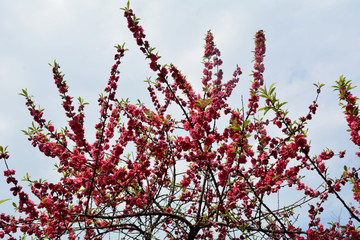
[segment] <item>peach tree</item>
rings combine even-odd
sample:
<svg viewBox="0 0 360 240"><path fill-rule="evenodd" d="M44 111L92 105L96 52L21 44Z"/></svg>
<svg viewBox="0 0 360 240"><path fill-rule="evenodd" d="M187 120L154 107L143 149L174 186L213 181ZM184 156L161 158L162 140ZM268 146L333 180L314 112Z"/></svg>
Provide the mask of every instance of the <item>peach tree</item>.
<svg viewBox="0 0 360 240"><path fill-rule="evenodd" d="M128 4L123 10L129 28L142 52L149 61L149 67L156 75L156 79L146 81L152 102L151 106L136 105L115 96L120 84L120 64L126 52L124 45L118 45L106 87L98 99L100 119L95 126L96 141L90 142L86 139L84 125L86 103L79 97L79 104L75 106L73 97L68 94L68 86L57 62L52 63L53 78L62 100L62 105L68 121L68 127L58 128L44 118L43 110L36 105L25 89L21 94L26 100L26 105L34 121L25 133L32 145L40 150L45 156L57 159L56 168L61 177L58 182L25 178L31 186L31 193L26 192L15 177L15 171L8 167L9 154L6 147L0 147L0 157L5 163L4 175L12 193L18 200L14 204L18 215L0 213L0 238L12 239L30 237L38 239L102 239L107 236L122 239L267 239L352 239L360 238L359 229L360 215L358 209L344 199L343 190L346 185L352 189L354 203L360 203L360 182L358 178L359 166L344 166L344 171L338 176L330 175L327 163L337 157L344 158L345 151L336 153L328 149L313 156L309 154L311 148L306 132L306 124L312 119L318 107L317 100L323 84L315 84L314 99L310 104L308 113L296 119L291 119L283 103L276 96L274 85L266 86L263 77L264 67L263 60L266 52L264 31L260 30L255 34L254 65L248 101L234 108L228 105L228 101L242 73L240 67L236 67L230 80L223 81L222 61L211 31L206 34L203 61L202 91L197 93L178 68L172 64L161 64L157 53L147 40L139 21ZM360 146L360 116L356 97L351 94L352 83L341 76L334 87L339 92L339 96L349 128L352 145ZM325 224L321 220L327 214L324 206L331 194L349 215L345 223L336 222ZM276 194L281 191L301 193L301 198L290 199L286 205L279 207L274 204ZM309 174L316 175L323 181L309 184L305 180ZM301 207L303 214L296 217L294 211ZM298 217L306 220L307 224L298 224ZM269 134L276 131L270 129L279 129L281 134ZM170 107L177 109L179 114L174 114ZM225 121L226 127L219 127Z"/></svg>

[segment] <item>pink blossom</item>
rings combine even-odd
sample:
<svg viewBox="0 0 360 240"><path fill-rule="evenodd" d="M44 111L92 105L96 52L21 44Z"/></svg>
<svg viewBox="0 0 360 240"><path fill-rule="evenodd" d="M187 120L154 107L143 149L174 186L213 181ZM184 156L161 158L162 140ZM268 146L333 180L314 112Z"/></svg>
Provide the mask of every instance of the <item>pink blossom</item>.
<svg viewBox="0 0 360 240"><path fill-rule="evenodd" d="M53 125L49 125L48 128L49 131L52 132L54 131L54 126Z"/></svg>

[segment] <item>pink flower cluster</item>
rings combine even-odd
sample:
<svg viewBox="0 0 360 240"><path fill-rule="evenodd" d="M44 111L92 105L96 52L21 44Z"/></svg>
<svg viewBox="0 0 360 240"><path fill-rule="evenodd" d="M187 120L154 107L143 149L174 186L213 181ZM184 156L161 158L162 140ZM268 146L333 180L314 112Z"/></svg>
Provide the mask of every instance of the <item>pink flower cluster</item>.
<svg viewBox="0 0 360 240"><path fill-rule="evenodd" d="M259 105L258 106L259 97L257 93L258 89L264 84L263 75L264 70L265 72L265 68L263 63L263 59L265 55L266 50L265 41L266 41L264 33L262 30L261 30L256 33L255 38L255 44L254 59L255 61L254 66L254 70L252 74L254 79L252 85L251 84L250 96L251 96L248 101L248 105L249 111L248 113L253 114L255 114Z"/></svg>

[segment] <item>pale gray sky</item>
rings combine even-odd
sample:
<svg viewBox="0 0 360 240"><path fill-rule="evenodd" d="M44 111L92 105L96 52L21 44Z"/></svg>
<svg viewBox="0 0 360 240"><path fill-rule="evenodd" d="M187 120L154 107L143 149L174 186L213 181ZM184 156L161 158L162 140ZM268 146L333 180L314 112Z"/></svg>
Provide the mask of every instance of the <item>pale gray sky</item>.
<svg viewBox="0 0 360 240"><path fill-rule="evenodd" d="M288 107L295 117L305 114L315 95L314 81L326 84L320 97L318 113L310 126L309 135L317 151L329 147L337 151L345 149L349 145L346 124L337 102L337 94L330 88L342 73L356 85L360 85L360 2L347 0L294 1L290 0L256 1L231 0L227 1L203 0L151 0L132 0L131 6L141 21L151 45L158 49L162 63L175 63L196 87L200 90L204 36L209 28L214 34L216 43L222 54L224 74L226 80L230 78L236 63L242 68L243 74L231 100L231 106L241 106L240 97L248 92L252 63L253 37L257 30L264 29L267 39L267 51L265 61L265 82L269 85L276 82L279 97L288 102ZM66 124L56 88L53 83L51 69L47 64L56 59L59 63L74 97L80 96L91 104L87 108L87 137L94 139L93 126L98 117L97 98L107 82L115 51L113 46L125 42L129 49L122 61L118 97L147 100L146 84L142 82L152 74L126 26L126 21L120 8L127 4L124 0L93 1L77 0L63 0L9 1L0 0L0 104L0 145L9 145L11 156L9 166L17 170L17 177L21 178L27 172L35 178L52 178L55 173L50 171L55 160L43 157L28 141L20 130L26 129L32 122L24 103L24 99L17 94L25 88L45 110L45 117L60 128ZM0 177L0 200L12 197L6 190L8 187ZM342 167L342 162L335 162L333 168ZM353 163L357 163L352 155L347 155ZM360 90L356 88L355 93L360 96ZM0 168L5 168L1 161Z"/></svg>

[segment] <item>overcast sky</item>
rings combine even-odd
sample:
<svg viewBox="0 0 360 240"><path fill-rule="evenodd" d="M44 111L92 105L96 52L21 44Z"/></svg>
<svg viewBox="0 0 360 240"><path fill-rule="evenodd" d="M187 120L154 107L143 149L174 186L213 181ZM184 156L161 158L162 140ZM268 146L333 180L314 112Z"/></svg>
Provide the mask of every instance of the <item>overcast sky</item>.
<svg viewBox="0 0 360 240"><path fill-rule="evenodd" d="M225 81L229 79L237 63L242 68L243 74L231 100L232 107L241 107L241 96L248 92L254 47L253 36L259 28L265 31L267 48L264 77L267 85L276 82L279 97L287 102L292 116L297 117L306 114L315 94L314 82L326 83L320 98L318 113L310 126L309 135L316 152L329 146L337 152L350 146L346 124L338 105L336 93L330 88L342 73L356 85L360 85L360 2L342 0L295 1L285 0L263 1L168 0L132 1L131 6L141 21L150 44L157 49L162 57L161 63L172 63L179 67L196 88L200 89L202 71L203 39L207 30L211 29L222 55ZM120 8L127 4L122 0L93 1L77 0L60 0L10 1L0 0L0 145L8 145L11 154L10 167L16 169L19 179L28 171L31 177L51 179L55 173L50 171L55 161L44 157L34 149L20 130L25 129L32 123L22 97L18 95L22 88L27 88L37 104L45 108L45 118L53 121L56 127L64 126L66 122L49 65L54 59L58 61L70 87L70 93L76 98L80 96L91 104L86 109L87 138L94 139L93 125L98 118L97 97L105 87L113 61L115 50L113 46L125 42L129 49L122 61L118 96L131 99L134 103L137 98L147 101L146 84L142 83L148 76L153 76L127 28L127 23ZM11 198L2 176L0 199ZM349 154L347 160L355 164L359 161ZM332 166L342 168L343 163L337 162ZM360 90L356 88L355 93L360 94ZM1 161L0 168L5 168Z"/></svg>

